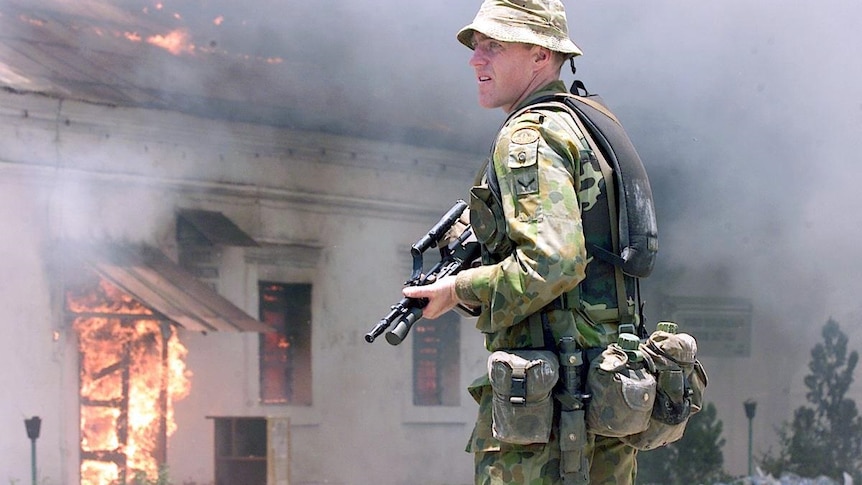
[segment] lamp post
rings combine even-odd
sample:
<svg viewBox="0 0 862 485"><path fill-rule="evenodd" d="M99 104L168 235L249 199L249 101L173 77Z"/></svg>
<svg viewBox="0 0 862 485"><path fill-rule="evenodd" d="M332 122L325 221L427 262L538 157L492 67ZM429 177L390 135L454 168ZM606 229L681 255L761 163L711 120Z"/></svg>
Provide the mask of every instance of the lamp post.
<svg viewBox="0 0 862 485"><path fill-rule="evenodd" d="M753 476L752 457L752 424L756 411L756 401L749 399L744 402L745 412L748 419L748 475L749 477Z"/></svg>
<svg viewBox="0 0 862 485"><path fill-rule="evenodd" d="M41 418L37 416L33 416L32 418L23 420L24 422L28 438L31 440L31 463L32 485L36 485L37 481L36 449L36 441L39 437L41 424Z"/></svg>

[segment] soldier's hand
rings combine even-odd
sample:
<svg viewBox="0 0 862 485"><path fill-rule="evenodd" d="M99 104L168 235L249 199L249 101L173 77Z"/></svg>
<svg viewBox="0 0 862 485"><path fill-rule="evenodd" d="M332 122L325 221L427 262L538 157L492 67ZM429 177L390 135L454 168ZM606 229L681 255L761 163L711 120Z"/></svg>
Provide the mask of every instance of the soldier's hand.
<svg viewBox="0 0 862 485"><path fill-rule="evenodd" d="M430 319L434 319L454 308L459 302L455 292L455 276L447 276L428 285L416 286L410 286L403 288L402 292L405 297L420 299L425 298L429 302L423 310L422 317Z"/></svg>

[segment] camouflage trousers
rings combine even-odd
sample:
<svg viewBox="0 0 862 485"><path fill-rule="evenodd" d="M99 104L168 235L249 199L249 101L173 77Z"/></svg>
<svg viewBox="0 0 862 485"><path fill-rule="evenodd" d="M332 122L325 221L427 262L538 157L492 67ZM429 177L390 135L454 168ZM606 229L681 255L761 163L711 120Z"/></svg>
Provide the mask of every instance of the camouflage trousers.
<svg viewBox="0 0 862 485"><path fill-rule="evenodd" d="M499 451L481 451L475 453L475 485L562 485L560 474L560 451L556 433L552 433L551 440L547 445L506 446ZM589 442L585 450L590 458L590 485L634 485L637 468L636 461L637 450L625 444L618 439L589 434Z"/></svg>

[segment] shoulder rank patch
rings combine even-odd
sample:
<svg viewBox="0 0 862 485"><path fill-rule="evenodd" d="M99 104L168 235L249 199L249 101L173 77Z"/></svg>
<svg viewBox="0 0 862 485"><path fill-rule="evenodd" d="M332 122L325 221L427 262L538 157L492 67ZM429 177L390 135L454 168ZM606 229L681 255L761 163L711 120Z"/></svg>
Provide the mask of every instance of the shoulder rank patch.
<svg viewBox="0 0 862 485"><path fill-rule="evenodd" d="M511 142L515 144L523 145L532 143L536 142L539 138L539 134L537 130L533 128L522 128L514 132L511 137Z"/></svg>

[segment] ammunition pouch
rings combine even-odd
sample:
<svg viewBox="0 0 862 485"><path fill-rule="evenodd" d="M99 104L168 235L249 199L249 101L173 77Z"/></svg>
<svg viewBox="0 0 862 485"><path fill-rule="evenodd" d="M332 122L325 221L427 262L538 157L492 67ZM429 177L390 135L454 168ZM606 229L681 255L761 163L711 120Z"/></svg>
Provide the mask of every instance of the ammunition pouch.
<svg viewBox="0 0 862 485"><path fill-rule="evenodd" d="M564 485L589 484L589 461L584 452L587 441L587 434L584 408L568 411L562 411L560 418L560 440L561 462L561 473Z"/></svg>
<svg viewBox="0 0 862 485"><path fill-rule="evenodd" d="M585 367L585 351L579 348L574 338L569 335L559 339L558 345L560 365L560 384L555 395L560 405L560 419L559 440L561 455L560 468L563 485L585 485L589 483L589 460L584 452L588 439L585 420L585 403L590 397L584 393L582 382L582 371ZM567 306L566 294L563 294L560 303L563 307Z"/></svg>
<svg viewBox="0 0 862 485"><path fill-rule="evenodd" d="M592 396L587 411L587 430L593 434L611 437L623 437L643 432L648 428L655 399L657 383L653 371L653 364L647 355L639 362L631 362L628 353L615 343L611 343L590 365L587 378L588 388Z"/></svg>
<svg viewBox="0 0 862 485"><path fill-rule="evenodd" d="M682 436L690 416L700 411L703 405L703 393L708 381L706 374L701 364L696 358L697 347L695 339L686 333L676 334L656 330L640 347L643 352L649 355L655 366L655 373L657 377L657 396L647 430L621 439L635 449L646 450L657 448L679 440Z"/></svg>
<svg viewBox="0 0 862 485"><path fill-rule="evenodd" d="M554 405L551 393L559 378L559 361L554 352L535 350L494 351L488 359L488 373L493 393L492 411L493 437L505 443L518 444L547 443L551 433Z"/></svg>
<svg viewBox="0 0 862 485"><path fill-rule="evenodd" d="M468 205L470 213L470 221L475 235L478 241L483 244L489 253L508 254L512 251L512 244L507 235L505 216L503 210L499 185L494 167L493 160L489 159L482 178L471 188Z"/></svg>

